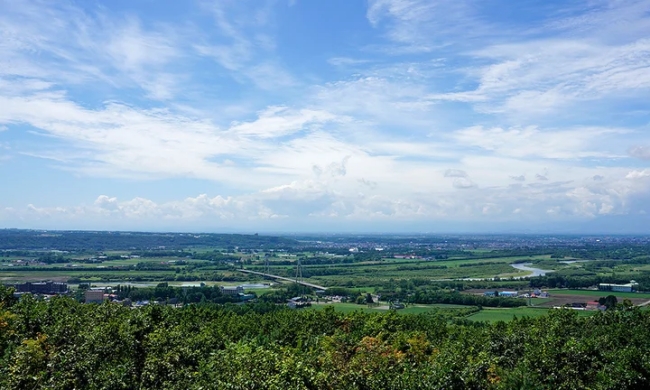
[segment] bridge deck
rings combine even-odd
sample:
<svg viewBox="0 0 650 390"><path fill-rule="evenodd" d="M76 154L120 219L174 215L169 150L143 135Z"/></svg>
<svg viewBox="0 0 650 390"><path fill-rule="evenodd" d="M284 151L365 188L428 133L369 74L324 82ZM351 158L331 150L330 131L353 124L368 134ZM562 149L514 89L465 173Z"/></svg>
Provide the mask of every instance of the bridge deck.
<svg viewBox="0 0 650 390"><path fill-rule="evenodd" d="M262 276L269 278L283 280L297 283L305 286L322 290L327 290L327 287L325 287L310 283L302 281L297 281L294 279L283 277L276 275L242 269L238 269L238 271Z"/></svg>

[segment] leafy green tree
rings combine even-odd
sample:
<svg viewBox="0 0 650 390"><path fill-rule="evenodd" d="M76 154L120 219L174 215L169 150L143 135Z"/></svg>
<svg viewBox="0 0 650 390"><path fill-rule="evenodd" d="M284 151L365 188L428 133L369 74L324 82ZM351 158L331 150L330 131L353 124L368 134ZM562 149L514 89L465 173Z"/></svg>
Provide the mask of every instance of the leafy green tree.
<svg viewBox="0 0 650 390"><path fill-rule="evenodd" d="M605 299L604 305L608 308L606 309L609 310L615 308L618 302L616 296L612 295L608 295Z"/></svg>

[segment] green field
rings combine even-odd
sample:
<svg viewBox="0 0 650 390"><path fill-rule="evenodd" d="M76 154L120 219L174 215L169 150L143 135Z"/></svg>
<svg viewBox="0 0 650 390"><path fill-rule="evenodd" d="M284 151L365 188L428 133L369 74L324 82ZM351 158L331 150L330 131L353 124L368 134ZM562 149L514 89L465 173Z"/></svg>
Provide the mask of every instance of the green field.
<svg viewBox="0 0 650 390"><path fill-rule="evenodd" d="M638 298L643 299L645 298L650 299L650 293L639 293L631 292L633 293L619 292L608 291L592 290L577 290L557 289L547 290L551 296L556 295L579 295L593 297L603 297L609 295L614 295L618 297L629 298Z"/></svg>
<svg viewBox="0 0 650 390"><path fill-rule="evenodd" d="M515 317L537 317L545 315L548 311L548 309L540 308L521 307L517 308L484 308L479 312L468 317L467 318L474 321L486 321L490 322L503 321L509 321Z"/></svg>
<svg viewBox="0 0 650 390"><path fill-rule="evenodd" d="M88 282L118 283L123 282L150 282L194 280L205 281L249 281L254 278L234 271L233 265L203 260L169 256L149 258L145 257L109 260L98 263L84 263L79 261L80 256L71 256L71 263L41 264L17 268L8 262L13 258L4 258L0 265L0 280L7 282L21 282L27 280L48 280L65 281L72 279ZM526 272L519 272L511 267L510 263L520 260L531 261L547 259L546 255L539 256L507 256L481 259L463 258L454 258L434 261L419 259L400 259L386 258L379 260L326 264L312 264L304 266L305 280L325 286L342 286L348 288L358 288L363 291L372 293L381 284L391 279L398 281L420 278L432 280L505 277L526 275ZM308 259L315 256L322 258L329 256L308 252L273 256L269 258L271 273L291 278L295 273L295 261L302 256ZM252 254L235 252L231 254L241 258L246 262L246 268L260 271L263 266L263 256L259 253ZM106 255L128 255L129 251L106 251ZM330 255L333 261L342 257Z"/></svg>
<svg viewBox="0 0 650 390"><path fill-rule="evenodd" d="M312 304L311 309L321 310L327 307L334 307L335 310L346 313L360 310L366 312L382 312L384 313L388 311L387 304L382 303L379 307L370 307L367 305L363 305L352 303L330 303L326 304ZM414 305L406 307L407 308L397 310L397 313L404 314L418 314L431 313L442 310L459 310L471 308L470 306L439 304L434 304L430 305Z"/></svg>

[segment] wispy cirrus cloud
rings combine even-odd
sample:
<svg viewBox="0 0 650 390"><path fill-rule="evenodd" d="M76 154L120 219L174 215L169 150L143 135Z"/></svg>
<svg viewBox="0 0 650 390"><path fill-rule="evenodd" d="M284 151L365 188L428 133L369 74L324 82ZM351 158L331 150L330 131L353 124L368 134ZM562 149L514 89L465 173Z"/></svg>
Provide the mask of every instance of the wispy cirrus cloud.
<svg viewBox="0 0 650 390"><path fill-rule="evenodd" d="M4 2L0 32L4 44L0 44L0 52L5 60L0 72L7 77L22 77L26 83L54 83L72 86L95 82L105 83L112 86L125 87L134 83L144 90L149 98L167 99L173 96L177 79L183 75L169 69L169 65L183 57L182 38L171 26L162 24L154 30L144 30L139 19L135 15L122 20L109 19L100 7L87 12L65 1L54 7L38 2L16 3Z"/></svg>
<svg viewBox="0 0 650 390"><path fill-rule="evenodd" d="M274 54L276 44L271 32L274 24L272 16L273 1L266 0L261 2L202 2L200 6L211 15L216 29L211 33L201 32L199 42L193 43L193 47L199 54L210 58L230 72L235 79L240 82L251 82L258 87L265 90L274 90L278 88L295 86L298 82L294 76L282 65L278 56Z"/></svg>
<svg viewBox="0 0 650 390"><path fill-rule="evenodd" d="M383 27L387 37L393 43L387 47L388 51L395 54L404 53L430 52L450 44L462 41L462 37L480 36L481 32L485 32L483 23L479 22L476 11L475 2L464 0L460 1L444 0L435 2L423 0L370 0L366 17L374 27Z"/></svg>
<svg viewBox="0 0 650 390"><path fill-rule="evenodd" d="M622 157L613 150L607 151L603 145L608 145L608 140L629 132L623 129L595 128L580 128L556 130L543 130L536 127L518 128L509 129L495 128L486 129L481 126L476 126L457 131L454 136L460 143L481 148L482 149L499 155L523 158L574 159L595 157L604 158L611 158Z"/></svg>

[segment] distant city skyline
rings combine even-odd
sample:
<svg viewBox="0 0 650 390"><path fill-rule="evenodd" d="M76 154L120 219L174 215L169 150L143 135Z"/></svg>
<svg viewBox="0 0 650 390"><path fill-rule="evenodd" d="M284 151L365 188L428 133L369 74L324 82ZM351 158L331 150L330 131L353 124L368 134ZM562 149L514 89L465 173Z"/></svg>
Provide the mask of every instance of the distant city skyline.
<svg viewBox="0 0 650 390"><path fill-rule="evenodd" d="M267 233L335 232L528 233L650 233L650 0L559 1L395 0L124 1L0 1L0 228Z"/></svg>

